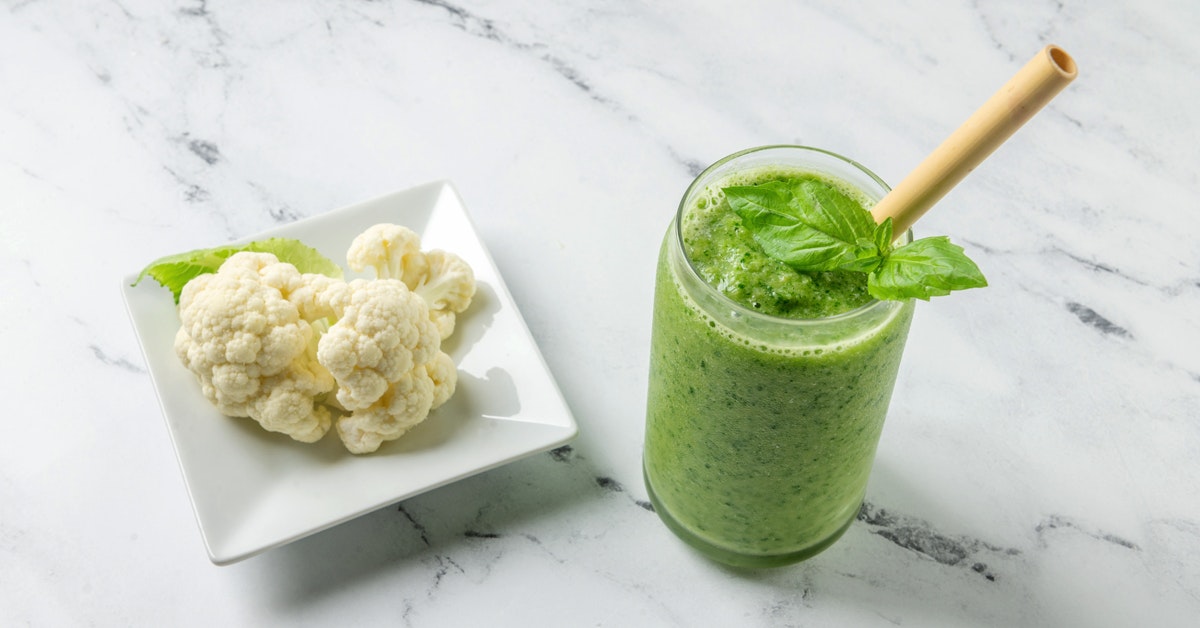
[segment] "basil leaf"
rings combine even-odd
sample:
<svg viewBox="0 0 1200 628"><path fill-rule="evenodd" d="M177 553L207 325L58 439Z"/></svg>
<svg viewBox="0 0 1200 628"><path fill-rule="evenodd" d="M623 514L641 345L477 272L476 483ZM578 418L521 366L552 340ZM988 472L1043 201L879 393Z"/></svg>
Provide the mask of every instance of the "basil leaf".
<svg viewBox="0 0 1200 628"><path fill-rule="evenodd" d="M792 186L777 182L753 186L736 186L723 189L730 207L742 218L743 224L768 255L800 270L812 271L841 269L868 272L878 266L881 256L874 239L875 225L869 213L844 193L818 181L803 180Z"/></svg>
<svg viewBox="0 0 1200 628"><path fill-rule="evenodd" d="M785 226L795 224L796 221L789 203L791 192L787 186L779 182L770 182L759 185L726 187L722 189L730 206L743 218L743 222L750 221L756 224L767 224L773 226Z"/></svg>
<svg viewBox="0 0 1200 628"><path fill-rule="evenodd" d="M853 242L860 238L870 238L876 229L876 224L869 211L865 210L858 202L837 188L818 180L804 179L794 186L793 205L805 222L814 228L844 241Z"/></svg>
<svg viewBox="0 0 1200 628"><path fill-rule="evenodd" d="M870 213L842 191L816 178L803 178L790 183L775 181L759 185L724 188L727 202L766 254L801 271L845 270L868 273L868 292L877 299L900 300L947 295L950 291L987 286L986 278L960 248L944 237L925 238L897 248L893 245L894 227L891 218L877 225Z"/></svg>
<svg viewBox="0 0 1200 628"><path fill-rule="evenodd" d="M977 265L967 257L961 247L952 244L945 235L920 239L895 249L884 260L879 269L868 277L868 292L877 299L896 300L915 298L926 300L933 296L944 296L952 291L986 286L987 282Z"/></svg>
<svg viewBox="0 0 1200 628"><path fill-rule="evenodd" d="M893 221L892 217L887 217L883 223L876 225L874 235L875 244L879 249L882 255L887 256L893 249L894 243Z"/></svg>

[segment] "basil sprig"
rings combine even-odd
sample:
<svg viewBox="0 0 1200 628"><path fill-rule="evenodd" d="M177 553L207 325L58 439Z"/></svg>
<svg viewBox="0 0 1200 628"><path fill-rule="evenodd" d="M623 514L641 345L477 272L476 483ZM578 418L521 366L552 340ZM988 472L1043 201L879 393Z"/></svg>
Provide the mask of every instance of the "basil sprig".
<svg viewBox="0 0 1200 628"><path fill-rule="evenodd" d="M953 291L987 286L987 281L975 263L968 258L961 247L953 244L944 236L923 238L899 247L894 247L892 219L876 224L871 214L852 198L836 188L815 179L801 179L791 182L773 181L757 185L728 187L723 189L728 202L756 241L768 255L802 271L847 270L868 273L868 292L877 299L888 300L923 299L946 295Z"/></svg>

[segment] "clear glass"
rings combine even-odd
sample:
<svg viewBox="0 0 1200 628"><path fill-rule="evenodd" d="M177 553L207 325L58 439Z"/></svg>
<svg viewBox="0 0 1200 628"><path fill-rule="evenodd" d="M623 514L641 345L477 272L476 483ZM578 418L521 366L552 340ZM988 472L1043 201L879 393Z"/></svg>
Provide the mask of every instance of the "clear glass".
<svg viewBox="0 0 1200 628"><path fill-rule="evenodd" d="M874 301L848 312L820 319L791 319L767 315L733 301L700 278L684 250L680 225L685 212L702 196L710 198L732 174L768 167L818 174L851 186L877 202L889 187L861 165L827 151L801 146L771 146L746 150L724 158L700 174L686 191L661 247L656 280L644 458L645 482L658 515L677 536L713 559L740 567L767 567L799 562L825 549L843 534L859 512L913 313L913 302Z"/></svg>

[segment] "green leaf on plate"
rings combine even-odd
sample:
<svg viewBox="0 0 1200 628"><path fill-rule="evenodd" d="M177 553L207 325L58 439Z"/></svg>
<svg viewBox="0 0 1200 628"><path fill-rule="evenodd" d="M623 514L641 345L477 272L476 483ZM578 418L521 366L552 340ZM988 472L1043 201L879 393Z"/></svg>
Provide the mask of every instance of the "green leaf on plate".
<svg viewBox="0 0 1200 628"><path fill-rule="evenodd" d="M281 261L292 264L302 273L322 274L340 279L343 275L342 268L315 249L295 239L283 238L271 238L240 245L231 245L191 251L162 257L152 262L144 268L132 284L136 286L148 275L172 292L175 302L178 303L182 289L190 280L202 274L216 272L226 259L239 252L245 251L271 253Z"/></svg>

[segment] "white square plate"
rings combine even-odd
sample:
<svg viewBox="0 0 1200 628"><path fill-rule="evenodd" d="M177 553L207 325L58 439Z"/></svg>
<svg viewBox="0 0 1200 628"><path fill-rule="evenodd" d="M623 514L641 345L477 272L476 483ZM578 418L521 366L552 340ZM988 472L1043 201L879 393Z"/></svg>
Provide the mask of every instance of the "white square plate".
<svg viewBox="0 0 1200 628"><path fill-rule="evenodd" d="M435 182L306 219L249 237L247 241L276 236L300 239L345 268L345 253L353 238L367 227L384 222L400 223L421 234L423 249L441 248L458 254L474 268L478 287L476 297L443 347L459 366L459 381L455 395L424 422L398 440L384 443L378 452L359 457L346 452L334 431L311 446L262 429L252 419L224 417L205 399L194 376L180 363L172 348L179 321L170 293L149 279L131 288L136 273L127 276L121 289L151 375L210 559L217 564L232 563L437 487L565 443L577 434L576 424L488 252L477 235L455 188L448 182Z"/></svg>

